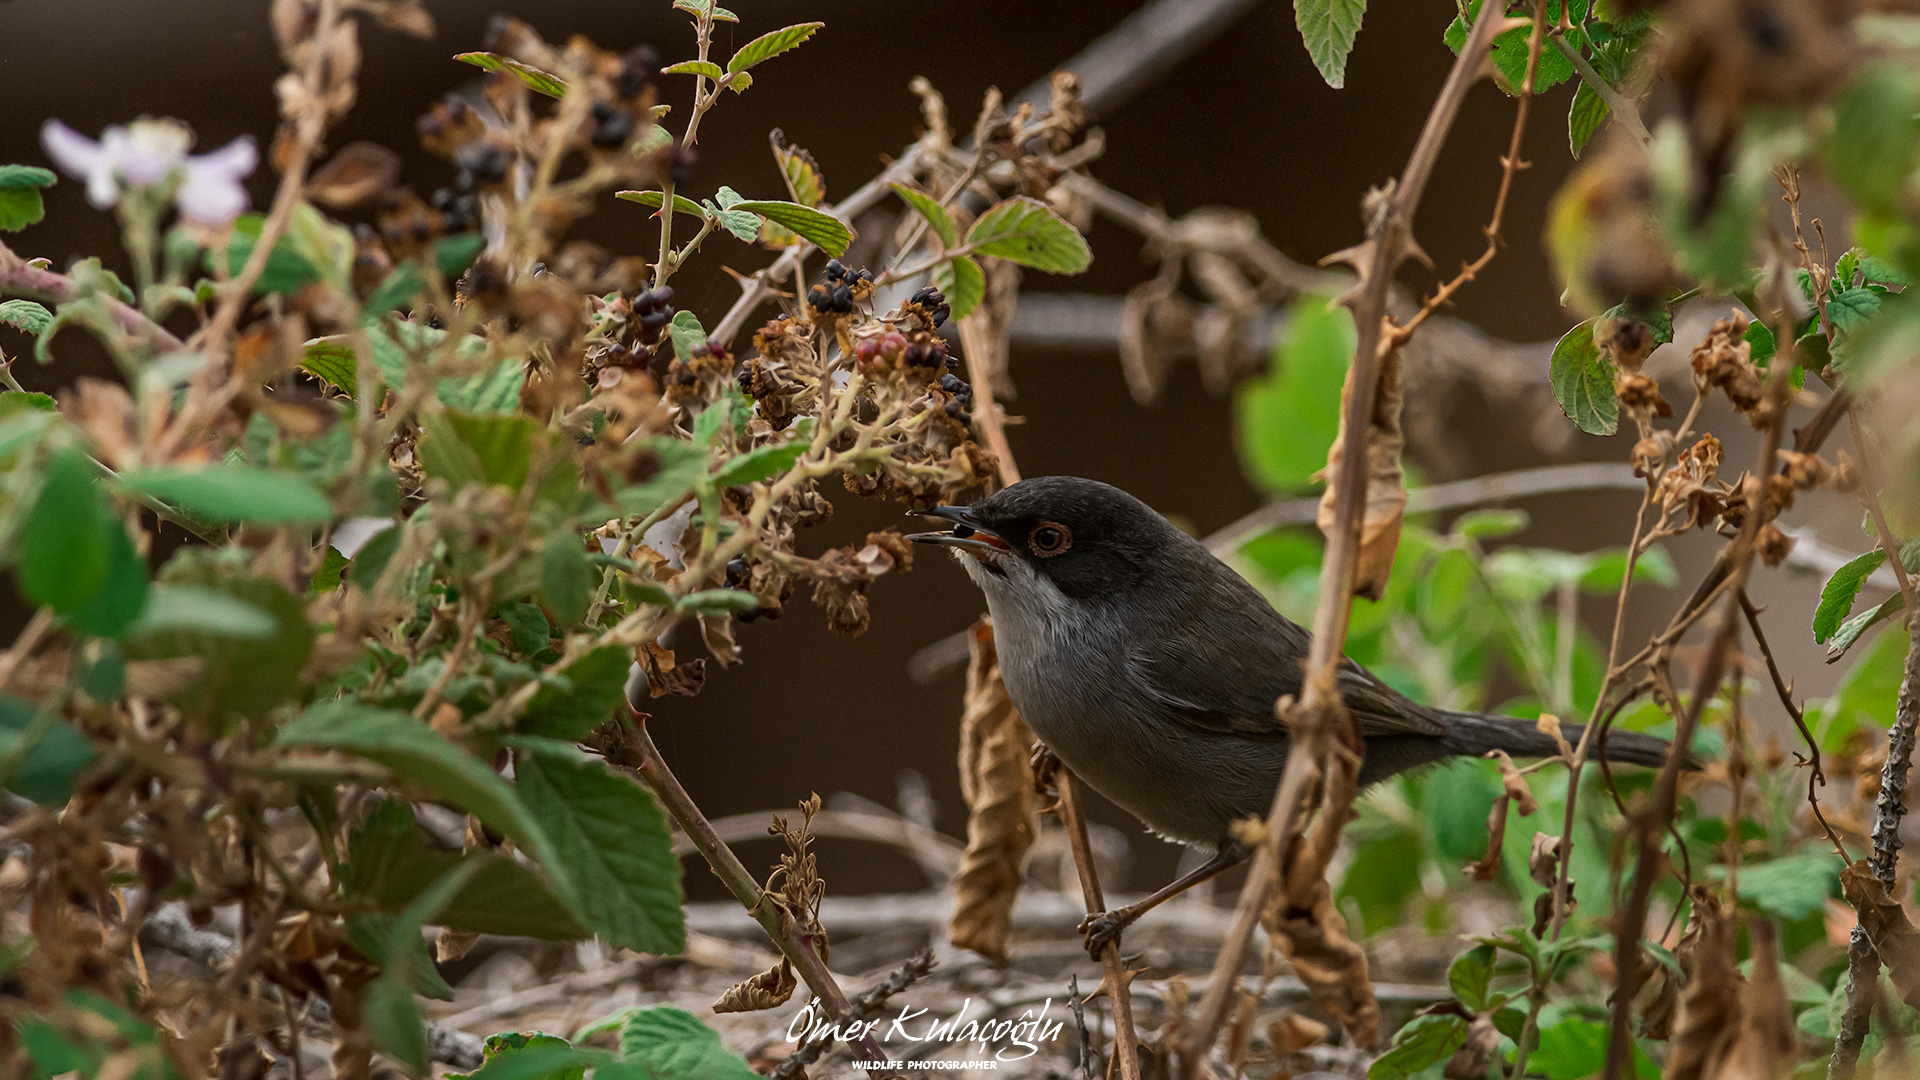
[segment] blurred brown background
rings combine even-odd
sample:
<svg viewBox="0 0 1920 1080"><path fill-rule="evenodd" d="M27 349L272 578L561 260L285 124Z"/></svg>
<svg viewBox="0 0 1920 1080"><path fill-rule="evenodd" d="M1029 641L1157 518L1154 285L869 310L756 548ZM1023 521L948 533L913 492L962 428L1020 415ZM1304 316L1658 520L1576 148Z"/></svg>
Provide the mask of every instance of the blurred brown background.
<svg viewBox="0 0 1920 1080"><path fill-rule="evenodd" d="M1303 263L1358 240L1361 193L1399 171L1453 57L1440 41L1453 3L1375 4L1338 92L1325 86L1304 51L1287 2L1259 2L1155 84L1101 115L1108 151L1091 169L1102 182L1177 215L1210 203L1249 209L1280 248ZM926 775L944 833L965 829L953 765L960 682L957 669L927 688L909 680L905 663L916 650L969 624L982 606L958 569L929 560L875 587L873 630L853 640L827 635L817 611L798 598L781 621L741 627L746 664L712 674L698 698L660 700L652 729L686 785L712 816L787 808L810 791L851 791L891 805L902 769ZM923 74L945 93L957 127L967 127L987 86L1013 93L1037 80L1130 14L1140 1L735 0L742 25L720 27L717 53L782 24L818 19L827 25L810 43L762 69L750 93L722 101L703 127L694 190L730 184L752 199L780 191L766 136L776 126L819 159L832 200L860 184L917 135L920 111L906 84ZM178 116L194 125L203 151L248 132L267 142L277 121L271 87L280 70L263 0L0 0L0 161L44 164L38 125L54 116L88 134L142 114ZM1014 349L1013 446L1025 474L1074 473L1116 482L1204 534L1258 505L1232 454L1229 401L1206 394L1189 365L1151 409L1133 404L1114 356ZM414 117L475 74L449 57L480 46L489 15L518 14L555 42L578 32L615 51L649 41L669 63L692 57L691 31L666 0L555 0L510 4L428 0L440 33L429 43L367 27L358 107L329 141L376 140L407 155L403 179L423 194L451 181L451 167L418 151ZM1565 124L1570 85L1538 100L1507 230L1511 245L1460 297L1456 313L1501 339L1550 342L1569 325L1538 240L1548 199L1570 167ZM1444 271L1479 252L1512 121L1512 103L1484 80L1471 93L1419 214L1418 238ZM1409 408L1439 411L1460 442L1451 466L1423 469L1434 481L1545 463L1525 434L1528 424L1467 391ZM66 262L92 253L123 270L114 218L87 207L80 184L66 179L48 193L48 221L8 240L22 254ZM1580 550L1626 542L1635 498L1618 492L1528 499L1534 525L1518 542ZM1803 693L1822 694L1835 680L1806 634L1819 579L1762 571L1755 599L1772 607L1771 635ZM1073 280L1028 275L1028 289L1118 296L1153 271L1133 234L1098 223L1092 271ZM918 887L920 874L893 852L841 840L821 845L821 869L836 892ZM736 293L718 266L754 270L770 257L721 237L675 283L678 304L714 319ZM1712 541L1697 536L1673 545L1683 588L1642 592L1629 640L1660 626L1711 557ZM612 202L573 232L625 253L651 251L653 228L642 208ZM16 366L28 388L54 390L81 374L108 375L100 353L72 332L60 338L58 367ZM895 508L846 497L834 522L804 542L825 547L898 522ZM1172 867L1174 854L1109 807L1100 809L1135 842L1130 890L1148 886ZM1836 547L1865 550L1854 507L1805 499ZM1559 460L1626 460L1628 443L1575 434ZM0 327L0 350L31 355L25 336ZM1729 439L1728 472L1751 461L1751 444ZM265 168L251 183L256 207L269 199L275 178ZM721 895L710 874L689 872L694 897ZM666 100L684 109L686 79L666 79ZM1 623L10 637L24 617L10 596ZM1704 426L1738 436L1723 411L1709 410ZM1785 723L1777 703L1756 701L1769 721ZM1592 603L1587 622L1604 634L1600 604ZM1667 397L1685 402L1692 391L1670 384Z"/></svg>

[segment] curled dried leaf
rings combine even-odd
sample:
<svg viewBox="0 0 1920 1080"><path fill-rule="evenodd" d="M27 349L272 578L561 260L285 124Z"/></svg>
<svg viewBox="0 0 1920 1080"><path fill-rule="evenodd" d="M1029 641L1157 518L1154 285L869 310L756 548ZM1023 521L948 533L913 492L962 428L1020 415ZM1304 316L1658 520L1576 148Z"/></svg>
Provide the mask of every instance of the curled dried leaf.
<svg viewBox="0 0 1920 1080"><path fill-rule="evenodd" d="M1269 1025L1269 1040L1276 1055L1291 1054L1307 1048L1327 1037L1329 1029L1324 1023L1296 1013L1291 1013Z"/></svg>
<svg viewBox="0 0 1920 1080"><path fill-rule="evenodd" d="M797 982L789 962L783 959L775 966L733 985L718 998L712 1007L716 1013L757 1011L777 1007L790 999L796 988Z"/></svg>
<svg viewBox="0 0 1920 1080"><path fill-rule="evenodd" d="M1382 1015L1370 982L1366 952L1349 937L1346 921L1334 906L1331 891L1323 876L1316 881L1311 904L1303 907L1276 905L1267 911L1266 924L1276 948L1290 960L1296 976L1304 983L1314 1003L1340 1022L1358 1045L1371 1048L1378 1043Z"/></svg>
<svg viewBox="0 0 1920 1080"><path fill-rule="evenodd" d="M949 931L953 944L993 957L1004 958L1009 944L1012 908L1020 887L1022 862L1035 837L1036 797L1030 755L1034 738L1012 705L1000 673L990 620L976 622L970 637L971 656L961 728L959 767L962 792L969 808L966 851L955 884L955 905Z"/></svg>
<svg viewBox="0 0 1920 1080"><path fill-rule="evenodd" d="M1353 570L1354 594L1376 601L1383 595L1398 545L1408 498L1401 466L1404 437L1401 424L1402 394L1398 352L1382 358L1373 409L1366 438L1368 478L1359 549ZM1343 453L1346 404L1353 391L1351 368L1342 392L1342 431L1331 447L1325 472L1326 486L1320 505L1317 524L1323 534L1331 534L1336 524L1336 505Z"/></svg>
<svg viewBox="0 0 1920 1080"><path fill-rule="evenodd" d="M1886 966L1903 1000L1910 1006L1920 1007L1920 969L1920 930L1914 927L1901 904L1888 896L1884 884L1872 873L1865 859L1841 870L1841 883L1845 897L1859 915L1859 924L1866 932Z"/></svg>
<svg viewBox="0 0 1920 1080"><path fill-rule="evenodd" d="M1521 816L1530 816L1537 808L1537 803L1524 776L1505 751L1495 750L1489 756L1495 760L1501 774L1504 793L1513 803Z"/></svg>

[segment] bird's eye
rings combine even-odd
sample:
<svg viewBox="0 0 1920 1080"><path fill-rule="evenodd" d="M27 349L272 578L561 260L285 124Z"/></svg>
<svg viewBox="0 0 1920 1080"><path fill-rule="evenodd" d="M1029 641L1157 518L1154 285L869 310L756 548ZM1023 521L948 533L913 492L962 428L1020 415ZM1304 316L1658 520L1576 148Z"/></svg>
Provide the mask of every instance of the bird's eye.
<svg viewBox="0 0 1920 1080"><path fill-rule="evenodd" d="M1068 550L1072 544L1071 534L1066 526L1050 521L1043 521L1033 528L1029 537L1029 546L1035 555L1044 558L1056 556Z"/></svg>

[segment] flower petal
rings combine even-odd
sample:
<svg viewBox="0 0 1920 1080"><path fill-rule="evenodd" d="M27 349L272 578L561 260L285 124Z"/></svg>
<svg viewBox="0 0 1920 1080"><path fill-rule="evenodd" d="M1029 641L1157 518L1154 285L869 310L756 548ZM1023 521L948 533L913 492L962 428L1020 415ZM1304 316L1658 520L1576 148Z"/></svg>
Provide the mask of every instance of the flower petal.
<svg viewBox="0 0 1920 1080"><path fill-rule="evenodd" d="M86 137L58 120L48 120L42 127L41 142L49 158L68 175L85 181L89 202L97 208L105 209L117 203L119 193L114 174L113 156L108 146Z"/></svg>
<svg viewBox="0 0 1920 1080"><path fill-rule="evenodd" d="M258 165L258 154L254 138L249 135L242 135L221 148L203 155L192 157L187 160L190 175L219 175L236 181L251 174Z"/></svg>

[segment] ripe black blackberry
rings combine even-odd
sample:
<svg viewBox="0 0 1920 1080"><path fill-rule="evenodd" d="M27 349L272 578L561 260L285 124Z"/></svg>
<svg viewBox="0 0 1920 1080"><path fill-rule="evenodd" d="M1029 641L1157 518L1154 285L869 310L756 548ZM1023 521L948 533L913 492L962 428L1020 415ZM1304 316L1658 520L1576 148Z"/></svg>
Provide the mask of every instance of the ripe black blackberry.
<svg viewBox="0 0 1920 1080"><path fill-rule="evenodd" d="M609 101L595 101L592 107L594 126L590 136L591 145L601 148L617 148L625 144L634 132L635 122L632 114Z"/></svg>
<svg viewBox="0 0 1920 1080"><path fill-rule="evenodd" d="M927 286L915 292L909 300L910 304L918 305L925 311L930 322L936 329L945 323L951 312L950 306L940 290L932 286Z"/></svg>

